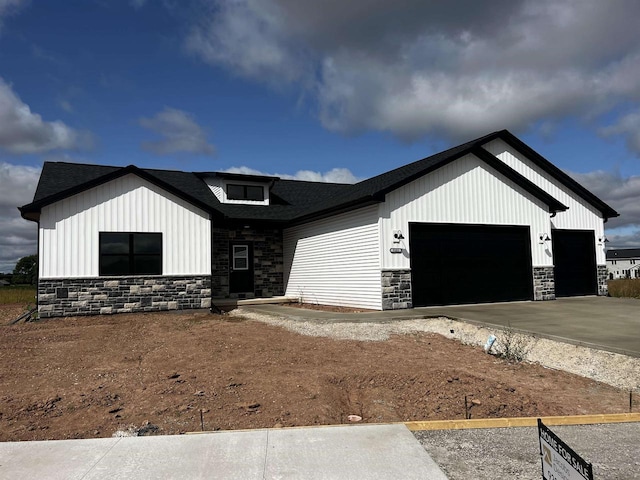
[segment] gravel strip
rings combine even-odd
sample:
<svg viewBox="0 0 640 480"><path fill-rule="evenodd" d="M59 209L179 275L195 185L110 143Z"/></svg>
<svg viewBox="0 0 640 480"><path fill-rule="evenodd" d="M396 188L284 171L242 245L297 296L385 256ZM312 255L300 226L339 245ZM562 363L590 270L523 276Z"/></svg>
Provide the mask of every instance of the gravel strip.
<svg viewBox="0 0 640 480"><path fill-rule="evenodd" d="M485 480L503 479L538 480L542 478L537 427L519 427L516 428L431 431L414 432L415 436L434 460L451 480L466 480L470 479ZM582 457L593 465L595 479L621 480L640 479L640 423L573 426L554 426L548 427Z"/></svg>
<svg viewBox="0 0 640 480"><path fill-rule="evenodd" d="M294 316L280 316L254 312L242 309L235 309L228 314L278 326L303 335L327 337L345 340L374 341L385 341L392 335L412 334L417 332L436 333L472 346L484 346L489 336L493 334L498 338L492 348L492 352L503 353L507 348L527 362L536 363L548 368L562 370L608 384L618 388L640 392L640 359L619 354L532 336L492 327L484 327L443 317L424 319L397 320L380 322L347 322L320 320L310 320Z"/></svg>

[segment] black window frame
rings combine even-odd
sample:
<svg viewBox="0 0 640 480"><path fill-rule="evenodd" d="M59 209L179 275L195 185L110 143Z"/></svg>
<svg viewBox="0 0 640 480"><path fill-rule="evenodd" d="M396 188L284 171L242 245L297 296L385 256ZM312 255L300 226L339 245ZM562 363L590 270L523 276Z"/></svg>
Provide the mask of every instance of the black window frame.
<svg viewBox="0 0 640 480"><path fill-rule="evenodd" d="M162 233L154 232L99 232L99 276L119 276L142 275L162 275L163 265L163 242ZM106 244L106 235L112 235L127 236L127 252L107 253L103 251ZM109 270L105 260L114 257L127 257L127 266L126 271L121 271ZM145 240L154 239L158 242L154 247L154 252L150 253L146 252L137 252L136 247L137 243L134 239L144 237ZM143 259L147 260L151 259L154 260L152 269L141 269L137 261Z"/></svg>
<svg viewBox="0 0 640 480"><path fill-rule="evenodd" d="M260 185L234 184L226 184L227 199L232 200L237 200L260 201L264 201L265 197L264 186ZM241 195L235 196L230 195L230 187L238 188L242 188L243 191ZM256 196L251 197L249 194L250 189L260 189L260 197Z"/></svg>

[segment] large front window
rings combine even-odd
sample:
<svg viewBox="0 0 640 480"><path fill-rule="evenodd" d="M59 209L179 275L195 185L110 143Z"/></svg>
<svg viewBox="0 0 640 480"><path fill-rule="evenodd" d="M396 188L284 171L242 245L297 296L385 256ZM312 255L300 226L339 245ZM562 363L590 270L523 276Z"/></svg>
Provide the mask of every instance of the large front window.
<svg viewBox="0 0 640 480"><path fill-rule="evenodd" d="M99 251L100 255L99 264L99 275L104 276L133 275L162 275L162 233L133 233L111 232L99 232Z"/></svg>

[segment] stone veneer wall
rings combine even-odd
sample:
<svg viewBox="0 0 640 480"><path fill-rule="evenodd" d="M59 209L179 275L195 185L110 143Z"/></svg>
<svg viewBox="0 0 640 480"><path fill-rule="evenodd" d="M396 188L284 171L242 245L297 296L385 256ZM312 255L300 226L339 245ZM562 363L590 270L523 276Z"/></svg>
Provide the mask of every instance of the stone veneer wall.
<svg viewBox="0 0 640 480"><path fill-rule="evenodd" d="M257 297L266 298L284 294L284 275L283 246L282 230L278 228L259 227L251 228L214 228L212 230L212 289L214 298L252 298ZM252 243L254 259L254 292L234 293L229 293L229 277L230 267L229 246L230 242L244 242Z"/></svg>
<svg viewBox="0 0 640 480"><path fill-rule="evenodd" d="M553 300L556 298L555 291L555 286L554 267L551 266L547 267L533 267L533 276L534 298L535 301Z"/></svg>
<svg viewBox="0 0 640 480"><path fill-rule="evenodd" d="M382 290L382 309L385 310L412 308L411 275L411 270L384 270L381 272Z"/></svg>
<svg viewBox="0 0 640 480"><path fill-rule="evenodd" d="M211 280L209 276L125 276L123 277L113 277L58 279L41 279L38 283L38 310L40 318L67 316L104 314L204 308L211 307Z"/></svg>
<svg viewBox="0 0 640 480"><path fill-rule="evenodd" d="M603 296L608 296L608 270L606 265L597 265L597 277L598 291L598 295Z"/></svg>

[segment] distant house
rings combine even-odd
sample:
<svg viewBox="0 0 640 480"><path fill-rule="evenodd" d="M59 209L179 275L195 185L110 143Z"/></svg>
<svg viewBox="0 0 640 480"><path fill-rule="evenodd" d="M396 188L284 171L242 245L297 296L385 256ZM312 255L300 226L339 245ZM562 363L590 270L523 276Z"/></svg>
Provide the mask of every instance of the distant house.
<svg viewBox="0 0 640 480"><path fill-rule="evenodd" d="M218 299L291 296L305 302L385 310L422 306L522 300L551 300L559 296L607 294L607 272L604 249L604 221L619 214L505 129L352 185L285 180L277 177L210 172L189 172L49 162L45 162L33 202L20 208L23 218L39 223L39 247L38 306L41 317L211 307Z"/></svg>
<svg viewBox="0 0 640 480"><path fill-rule="evenodd" d="M4 279L0 279L0 287L6 287L10 285L10 282Z"/></svg>
<svg viewBox="0 0 640 480"><path fill-rule="evenodd" d="M632 248L630 249L612 249L606 251L606 259L609 277L610 279L629 278L640 278L640 248Z"/></svg>

